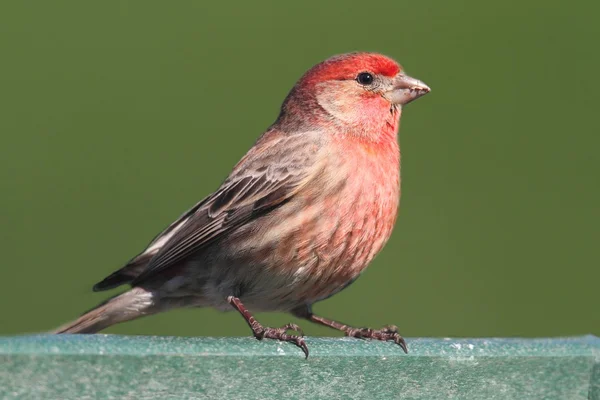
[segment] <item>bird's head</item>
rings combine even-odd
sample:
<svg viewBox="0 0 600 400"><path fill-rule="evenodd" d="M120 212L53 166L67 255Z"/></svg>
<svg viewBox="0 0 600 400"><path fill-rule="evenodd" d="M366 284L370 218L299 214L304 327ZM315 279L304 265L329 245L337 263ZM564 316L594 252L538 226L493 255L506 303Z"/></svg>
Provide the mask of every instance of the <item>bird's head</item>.
<svg viewBox="0 0 600 400"><path fill-rule="evenodd" d="M383 129L396 130L401 108L406 104L428 93L430 89L426 84L405 74L401 66L391 58L375 53L350 53L333 57L311 68L297 83L288 96L282 107L282 117L303 116L312 123L319 124L329 121L365 135Z"/></svg>

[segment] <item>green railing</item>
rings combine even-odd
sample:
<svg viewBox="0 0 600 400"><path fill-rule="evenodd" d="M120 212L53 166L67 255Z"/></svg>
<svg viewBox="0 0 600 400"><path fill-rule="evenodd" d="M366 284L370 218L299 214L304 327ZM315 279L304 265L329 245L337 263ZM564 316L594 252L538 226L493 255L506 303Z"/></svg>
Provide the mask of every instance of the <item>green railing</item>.
<svg viewBox="0 0 600 400"><path fill-rule="evenodd" d="M139 399L194 399L213 398L236 399L336 399L340 398L385 399L600 399L600 339L593 336L553 339L408 339L410 353L406 355L394 344L343 338L307 338L311 356L306 360L299 349L290 344L273 341L260 342L252 338L210 338L140 337L109 335L39 335L41 336L0 337L0 399L75 399L98 398Z"/></svg>

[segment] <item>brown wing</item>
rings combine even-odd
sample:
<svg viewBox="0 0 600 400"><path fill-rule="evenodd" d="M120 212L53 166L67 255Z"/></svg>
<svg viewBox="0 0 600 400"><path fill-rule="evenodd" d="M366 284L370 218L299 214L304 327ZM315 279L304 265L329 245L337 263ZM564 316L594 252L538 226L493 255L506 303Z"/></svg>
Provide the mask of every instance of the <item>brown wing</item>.
<svg viewBox="0 0 600 400"><path fill-rule="evenodd" d="M215 193L205 200L202 205L192 212L183 223L152 258L146 268L131 283L135 285L180 262L192 254L254 218L269 212L283 204L296 193L310 178L316 170L318 142L306 137L309 133L300 135L288 136L275 132L267 132L235 168L230 176Z"/></svg>
<svg viewBox="0 0 600 400"><path fill-rule="evenodd" d="M168 240L199 208L203 206L210 197L207 197L188 210L153 239L146 248L145 250L127 262L127 264L121 268L94 285L93 288L94 291L101 291L111 289L130 282L142 273L152 258L157 254L160 249Z"/></svg>

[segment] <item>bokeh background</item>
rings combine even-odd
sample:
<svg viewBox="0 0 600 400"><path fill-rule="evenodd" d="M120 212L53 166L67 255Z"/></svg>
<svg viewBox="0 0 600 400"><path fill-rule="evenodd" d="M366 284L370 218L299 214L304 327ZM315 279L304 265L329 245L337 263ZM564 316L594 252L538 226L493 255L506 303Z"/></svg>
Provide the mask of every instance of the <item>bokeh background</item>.
<svg viewBox="0 0 600 400"><path fill-rule="evenodd" d="M277 115L280 103L299 76L310 66L334 54L358 50L379 51L398 59L409 73L431 85L433 93L406 107L401 128L403 195L399 221L390 242L360 280L341 293L315 306L316 313L359 326L399 325L404 336L540 336L600 334L600 188L598 106L600 81L598 3L579 1L339 1L254 2L148 1L76 2L0 2L0 335L50 330L119 291L92 293L91 286L135 255L157 233L191 205L217 187L236 162ZM238 314L195 309L176 311L117 326L106 332L126 334L190 335L250 335L250 331ZM295 319L284 314L258 314L261 322L275 326ZM309 335L337 335L332 330L301 322Z"/></svg>

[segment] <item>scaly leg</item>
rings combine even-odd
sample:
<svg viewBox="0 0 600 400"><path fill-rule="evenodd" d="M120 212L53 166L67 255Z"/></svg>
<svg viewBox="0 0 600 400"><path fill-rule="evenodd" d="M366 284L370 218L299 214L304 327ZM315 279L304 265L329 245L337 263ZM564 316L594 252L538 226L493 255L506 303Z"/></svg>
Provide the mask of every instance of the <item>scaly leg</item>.
<svg viewBox="0 0 600 400"><path fill-rule="evenodd" d="M314 315L310 307L302 307L291 311L295 316L344 332L346 336L367 339L373 339L383 341L392 340L402 348L405 353L408 353L407 346L404 339L398 332L398 328L393 325L386 326L380 330L376 330L369 328L355 328L338 322Z"/></svg>
<svg viewBox="0 0 600 400"><path fill-rule="evenodd" d="M226 299L244 318L252 330L256 339L261 340L265 338L279 340L293 343L302 349L307 359L310 352L303 338L304 334L301 328L295 324L287 324L280 328L263 327L251 314L245 307L238 297L230 296ZM286 332L289 330L297 331L300 335L291 335Z"/></svg>

